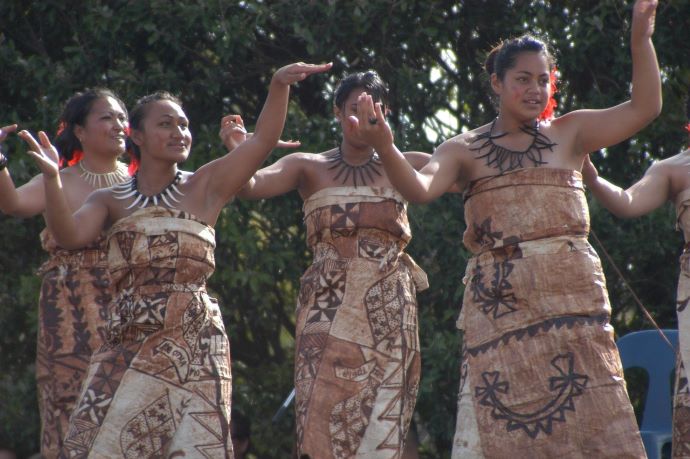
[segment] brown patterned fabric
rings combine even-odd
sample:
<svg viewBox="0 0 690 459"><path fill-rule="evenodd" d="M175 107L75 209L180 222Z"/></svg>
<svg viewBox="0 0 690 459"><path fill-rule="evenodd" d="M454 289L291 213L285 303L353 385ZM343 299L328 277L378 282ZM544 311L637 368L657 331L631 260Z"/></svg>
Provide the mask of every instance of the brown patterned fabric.
<svg viewBox="0 0 690 459"><path fill-rule="evenodd" d="M319 191L304 202L304 209L308 243L314 254L314 261L302 277L297 309L297 333L295 371L297 434L297 454L317 459L362 457L371 458L395 458L400 456L415 404L420 375L420 367L416 291L427 287L426 276L403 251L411 237L406 211L406 203L395 190L367 187L335 187Z"/></svg>
<svg viewBox="0 0 690 459"><path fill-rule="evenodd" d="M464 243L475 255L467 264L463 305L458 325L464 332L457 420L453 451L453 458L511 458L515 457L572 458L642 458L646 457L626 388L621 364L609 322L611 310L599 258L586 240L589 229L588 209L579 171L545 168L524 169L472 183L466 194Z"/></svg>
<svg viewBox="0 0 690 459"><path fill-rule="evenodd" d="M690 242L690 214L687 210L690 205L690 189L686 189L676 197L677 227L683 231L686 247L680 258L680 270L678 286L676 307L678 320L679 338L679 353L677 357L673 420L672 458L690 458L690 389L686 369L690 367L690 309L688 305L690 301L690 248L687 243Z"/></svg>
<svg viewBox="0 0 690 459"><path fill-rule="evenodd" d="M147 207L117 222L108 234L108 264L116 297L111 304L106 343L93 355L82 393L71 418L61 457L76 458L127 458L138 459L160 457L212 458L233 458L229 429L231 400L230 349L217 302L206 294L205 283L214 270L215 235L212 228L184 212L158 207Z"/></svg>
<svg viewBox="0 0 690 459"><path fill-rule="evenodd" d="M51 257L39 270L42 280L38 316L38 330L36 371L39 407L41 418L41 454L47 459L56 458L67 430L70 415L80 393L92 353L101 346L104 341L107 313L111 295L103 237L90 246L82 250L70 251L58 248L51 234L45 229L41 234L41 244Z"/></svg>

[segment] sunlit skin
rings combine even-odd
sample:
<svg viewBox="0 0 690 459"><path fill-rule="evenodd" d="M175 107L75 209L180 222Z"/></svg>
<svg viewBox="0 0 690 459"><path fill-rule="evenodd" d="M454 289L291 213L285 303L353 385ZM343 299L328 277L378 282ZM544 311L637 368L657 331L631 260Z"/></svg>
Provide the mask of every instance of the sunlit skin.
<svg viewBox="0 0 690 459"><path fill-rule="evenodd" d="M586 109L570 112L550 122L541 122L538 127L541 134L555 144L552 151L545 152L545 164L539 166L580 171L586 155L629 138L659 115L662 106L660 73L652 40L657 2L650 0L637 0L634 5L630 44L633 65L631 98L620 104L606 109ZM409 202L429 202L442 194L453 184L463 190L471 181L501 173L498 169L477 158L478 153L472 150L472 143L476 136L490 129L491 123L460 134L446 141L437 149L427 165L418 172L411 168L393 143L393 136L380 107L366 94L362 94L358 100L359 111L356 117L350 117L351 124L358 129L360 138L379 152L391 182ZM521 126L534 124L548 102L550 67L545 55L531 51L525 51L518 54L514 64L501 79L495 74L491 75L491 85L499 100L499 112L494 127L494 134L506 134L494 143L512 151L524 151L533 140L533 136L520 130ZM372 126L367 120L374 117L379 121Z"/></svg>
<svg viewBox="0 0 690 459"><path fill-rule="evenodd" d="M313 194L324 189L352 185L351 183L343 184L341 179L336 180L334 171L330 169L333 164L329 161L330 155L337 152L337 147L320 153L294 153L283 157L271 165L258 171L245 187L238 194L238 198L254 200L272 198L296 189L304 201ZM374 149L363 141L355 128L348 122L348 118L359 113L359 98L365 93L363 88L354 88L348 95L341 109L334 105L334 115L342 128L342 142L341 147L346 163L353 165L365 164L370 159ZM404 152L404 158L417 170L427 163L430 154L421 152ZM387 188L393 187L384 170L380 168L381 175L368 182L368 186ZM226 126L227 134L221 127L221 138L232 139L229 132L235 129L237 140L241 140L241 131L236 124L229 122ZM233 140L225 144L230 150L238 144Z"/></svg>
<svg viewBox="0 0 690 459"><path fill-rule="evenodd" d="M182 172L177 188L181 193L174 207L192 214L212 227L215 223L222 209L251 177L278 141L286 119L290 85L303 80L310 75L330 70L332 64L307 64L299 62L282 67L272 77L267 98L258 120L255 134L236 149L202 166L194 172ZM57 152L45 132L39 131L37 140L29 131L23 131L18 135L29 144L30 150L26 153L34 159L42 172L46 202L46 221L57 242L64 248L75 249L86 246L115 222L139 210L118 199L109 189L95 191L75 213L70 213L59 172ZM147 196L157 195L173 182L178 172L178 163L188 158L192 142L188 119L178 103L164 99L151 101L143 107L141 122L131 131L132 140L139 147L141 155L137 178L137 191ZM132 203L136 202L134 197L130 197Z"/></svg>
<svg viewBox="0 0 690 459"><path fill-rule="evenodd" d="M510 113L517 123L523 124L531 122L545 109L550 93L550 71L548 59L543 53L533 52L524 52L517 57L515 67L508 70L501 81L495 73L491 78L492 89L500 100L499 113Z"/></svg>
<svg viewBox="0 0 690 459"><path fill-rule="evenodd" d="M118 158L125 153L126 129L128 125L127 115L117 101L110 97L95 99L82 125L74 125L74 132L81 144L84 155L81 163L88 170L95 173L103 173L115 170ZM38 174L27 183L16 189L10 175L8 168L0 172L0 211L10 215L26 218L43 213L46 205L43 179L43 174ZM78 164L60 169L60 176L64 186L64 191L68 206L72 211L78 209L89 195L95 188L81 177L83 171ZM16 131L16 124L2 128L1 142L8 133Z"/></svg>
<svg viewBox="0 0 690 459"><path fill-rule="evenodd" d="M109 97L94 101L90 111L86 118L83 126L75 126L74 132L82 145L83 150L91 153L84 161L84 165L88 170L98 173L112 171L114 167L114 160L125 151L126 135L125 131L128 126L127 115L115 99Z"/></svg>
<svg viewBox="0 0 690 459"><path fill-rule="evenodd" d="M150 103L147 107L147 114L141 130L131 130L132 141L149 154L151 159L171 160L179 163L184 161L188 158L192 142L192 135L189 129L189 122L182 108L177 104L167 99Z"/></svg>

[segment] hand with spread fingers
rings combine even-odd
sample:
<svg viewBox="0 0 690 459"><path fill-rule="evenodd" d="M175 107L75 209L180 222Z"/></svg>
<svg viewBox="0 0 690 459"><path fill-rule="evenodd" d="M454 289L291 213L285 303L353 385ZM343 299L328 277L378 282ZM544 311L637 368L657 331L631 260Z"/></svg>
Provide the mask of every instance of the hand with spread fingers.
<svg viewBox="0 0 690 459"><path fill-rule="evenodd" d="M239 115L232 114L223 117L221 121L221 126L219 132L219 136L229 152L242 143L247 140L248 135L241 116Z"/></svg>
<svg viewBox="0 0 690 459"><path fill-rule="evenodd" d="M381 102L374 103L371 95L364 92L358 97L357 104L357 116L350 116L349 120L362 140L375 149L380 154L388 147L393 144L394 139L392 131L386 121Z"/></svg>
<svg viewBox="0 0 690 459"><path fill-rule="evenodd" d="M57 176L59 172L59 156L55 146L52 145L47 135L44 131L39 131L38 135L39 139L38 142L31 133L25 130L21 130L18 135L29 145L30 149L27 154L32 157L45 177L51 178Z"/></svg>
<svg viewBox="0 0 690 459"><path fill-rule="evenodd" d="M221 127L219 132L219 136L228 150L231 151L242 143L250 138L254 134L247 132L244 126L244 123L240 115L233 115L226 115L221 121ZM281 148L296 148L302 145L300 141L289 140L287 141L279 140L276 147Z"/></svg>

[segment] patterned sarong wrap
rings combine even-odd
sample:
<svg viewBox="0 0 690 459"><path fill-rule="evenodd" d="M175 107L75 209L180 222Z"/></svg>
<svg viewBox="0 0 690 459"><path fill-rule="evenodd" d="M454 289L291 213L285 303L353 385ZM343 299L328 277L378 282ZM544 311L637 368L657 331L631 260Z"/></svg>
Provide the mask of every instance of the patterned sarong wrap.
<svg viewBox="0 0 690 459"><path fill-rule="evenodd" d="M611 311L600 260L588 241L589 215L580 172L549 168L531 168L478 180L470 185L465 196L465 216L467 227L462 241L474 255L468 263L464 280L466 287L458 327L464 331L457 419L452 458L646 458L628 393L610 322Z"/></svg>
<svg viewBox="0 0 690 459"><path fill-rule="evenodd" d="M42 281L39 302L36 374L41 425L41 455L47 459L53 459L57 457L67 430L70 415L79 396L92 353L103 345L108 307L112 299L103 236L85 249L70 251L58 247L50 232L46 229L41 234L41 244L50 257L39 270Z"/></svg>
<svg viewBox="0 0 690 459"><path fill-rule="evenodd" d="M108 261L115 297L111 304L106 343L93 355L82 393L70 420L70 428L60 456L70 458L128 458L136 459L156 457L212 458L233 458L229 429L231 400L230 348L217 302L208 296L204 285L214 269L215 232L212 228L186 212L159 207L146 207L115 223L108 233Z"/></svg>
<svg viewBox="0 0 690 459"><path fill-rule="evenodd" d="M690 368L690 301L690 210L690 188L680 192L676 198L677 228L683 231L686 243L685 248L680 258L680 272L677 293L677 301L676 305L679 334L679 350L676 367L676 374L673 417L673 458L690 458L690 389L686 369Z"/></svg>
<svg viewBox="0 0 690 459"><path fill-rule="evenodd" d="M314 254L313 263L302 277L297 307L295 372L297 456L307 455L313 459L348 458L396 458L400 456L415 404L420 375L420 363L416 292L428 286L425 273L403 251L411 236L406 210L408 203L393 189L361 186L328 188L315 193L304 202L304 210L308 244Z"/></svg>

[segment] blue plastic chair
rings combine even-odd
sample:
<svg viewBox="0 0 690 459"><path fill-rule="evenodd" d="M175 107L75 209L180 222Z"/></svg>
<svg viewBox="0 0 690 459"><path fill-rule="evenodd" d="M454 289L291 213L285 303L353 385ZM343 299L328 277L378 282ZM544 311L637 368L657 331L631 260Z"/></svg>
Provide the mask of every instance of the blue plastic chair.
<svg viewBox="0 0 690 459"><path fill-rule="evenodd" d="M649 459L661 459L661 452L664 445L671 442L672 436L672 375L675 365L675 353L678 349L678 330L662 329L667 339L675 346L673 351L668 344L660 335L658 330L647 330L630 333L620 338L617 343L624 369L636 367L643 369L648 373L649 382L640 429L641 436Z"/></svg>

